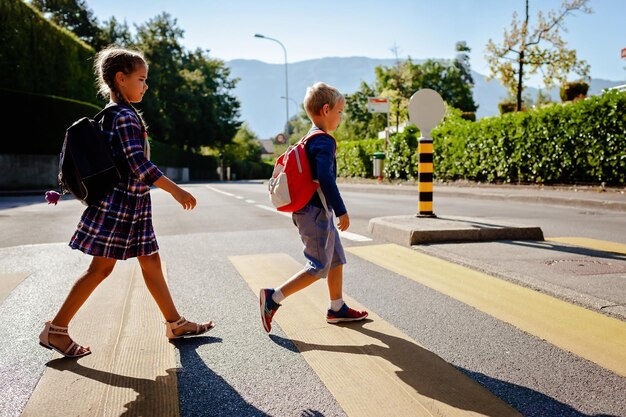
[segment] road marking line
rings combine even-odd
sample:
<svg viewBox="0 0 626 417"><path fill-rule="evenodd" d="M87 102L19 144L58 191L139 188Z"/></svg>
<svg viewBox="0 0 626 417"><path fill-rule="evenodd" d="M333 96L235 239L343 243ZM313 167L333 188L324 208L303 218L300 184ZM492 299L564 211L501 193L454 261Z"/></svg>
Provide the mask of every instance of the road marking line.
<svg viewBox="0 0 626 417"><path fill-rule="evenodd" d="M339 231L340 237L350 240L355 241L363 242L372 241L372 239L368 237L361 235L349 232L345 232ZM291 218L291 213L283 212L279 211L274 207L269 206L260 204L255 204L255 206L261 209L265 210ZM244 197L222 191L214 187L206 185L206 187L210 189L219 193L240 199L244 199ZM256 202L253 200L245 200L246 202L252 204Z"/></svg>
<svg viewBox="0 0 626 417"><path fill-rule="evenodd" d="M602 251L622 254L626 255L626 244L595 239L579 237L553 237L544 239L547 241L562 243Z"/></svg>
<svg viewBox="0 0 626 417"><path fill-rule="evenodd" d="M343 325L326 324L325 318L328 296L325 280L321 280L288 298L274 318L274 326L278 325L292 341L344 410L350 416L469 416L521 416L518 413L479 384L437 356L426 349L372 312L368 321ZM264 254L262 255L230 256L229 259L256 295L265 286L276 286L303 267L287 254ZM360 304L344 294L345 301L354 308L363 309ZM259 332L264 333L259 319Z"/></svg>
<svg viewBox="0 0 626 417"><path fill-rule="evenodd" d="M255 206L261 209L272 212L273 213L285 216L285 217L292 218L291 213L277 211L276 208L260 204L256 204Z"/></svg>
<svg viewBox="0 0 626 417"><path fill-rule="evenodd" d="M355 241L365 242L368 241L372 241L372 239L368 237L353 233L344 231L338 231L340 237Z"/></svg>
<svg viewBox="0 0 626 417"><path fill-rule="evenodd" d="M78 360L68 360L55 353L27 404L22 416L64 415L97 416L138 415L167 417L180 415L176 370L177 366L174 347L166 338L163 317L145 286L139 265L134 261L118 262L113 273L96 290L78 313L70 328L70 334L79 343L91 346L93 353Z"/></svg>
<svg viewBox="0 0 626 417"><path fill-rule="evenodd" d="M363 242L372 240L371 238L354 233L338 231L340 236L341 237L350 240ZM257 203L256 207L278 214L285 216L289 218L293 218L292 217L291 213L278 211L276 208L270 206L258 204Z"/></svg>
<svg viewBox="0 0 626 417"><path fill-rule="evenodd" d="M345 248L348 252L460 301L492 316L601 366L621 376L626 376L626 322L620 321L532 290L456 264L394 244L386 244Z"/></svg>
<svg viewBox="0 0 626 417"><path fill-rule="evenodd" d="M218 193L222 193L221 194L233 197L236 195L234 194L223 191L211 186L207 185L206 186L207 188Z"/></svg>
<svg viewBox="0 0 626 417"><path fill-rule="evenodd" d="M24 279L31 274L27 272L19 272L17 273L0 273L0 304L2 304L6 298Z"/></svg>

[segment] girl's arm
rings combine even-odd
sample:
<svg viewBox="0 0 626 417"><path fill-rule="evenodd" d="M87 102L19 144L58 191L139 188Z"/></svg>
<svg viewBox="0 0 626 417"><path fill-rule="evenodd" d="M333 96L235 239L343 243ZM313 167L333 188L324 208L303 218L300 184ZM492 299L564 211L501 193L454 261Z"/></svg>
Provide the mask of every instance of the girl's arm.
<svg viewBox="0 0 626 417"><path fill-rule="evenodd" d="M184 190L171 180L164 175L162 175L152 184L171 194L182 206L185 209L191 209L195 208L196 204L196 200L191 193Z"/></svg>

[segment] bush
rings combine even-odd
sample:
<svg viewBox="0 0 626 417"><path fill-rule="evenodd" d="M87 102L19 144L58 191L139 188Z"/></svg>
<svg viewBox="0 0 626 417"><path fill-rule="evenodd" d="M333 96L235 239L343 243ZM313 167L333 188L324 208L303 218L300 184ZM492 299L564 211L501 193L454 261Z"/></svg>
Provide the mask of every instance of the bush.
<svg viewBox="0 0 626 417"><path fill-rule="evenodd" d="M412 180L417 178L418 170L418 155L417 151L418 137L419 130L413 125L408 125L402 133L395 134L391 135L389 147L387 150L384 170L386 178L393 179L403 179Z"/></svg>
<svg viewBox="0 0 626 417"><path fill-rule="evenodd" d="M349 141L344 141L338 142L336 158L337 158L337 175L341 177L363 177L365 178L373 176L373 165L372 156L374 152L384 151L385 143L385 139L375 139L373 140Z"/></svg>
<svg viewBox="0 0 626 417"><path fill-rule="evenodd" d="M626 92L613 91L568 105L556 105L526 112L509 113L498 117L486 118L473 123L462 120L459 115L453 112L433 132L435 147L435 173L437 177L448 179L464 179L494 182L567 183L605 183L613 185L626 185Z"/></svg>
<svg viewBox="0 0 626 417"><path fill-rule="evenodd" d="M589 84L584 81L580 80L579 81L567 82L562 85L560 89L560 97L563 102L578 100L586 97L589 88Z"/></svg>

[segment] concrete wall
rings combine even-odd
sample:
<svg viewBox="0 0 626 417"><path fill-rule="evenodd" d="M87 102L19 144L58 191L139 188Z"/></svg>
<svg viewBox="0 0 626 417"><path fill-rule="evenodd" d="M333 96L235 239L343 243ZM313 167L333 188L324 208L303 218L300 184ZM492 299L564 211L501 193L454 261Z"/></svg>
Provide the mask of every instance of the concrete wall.
<svg viewBox="0 0 626 417"><path fill-rule="evenodd" d="M58 187L57 180L59 157L54 155L31 155L9 154L0 154L0 190L56 189ZM169 167L159 167L167 177L178 183L182 183L189 182L189 168Z"/></svg>

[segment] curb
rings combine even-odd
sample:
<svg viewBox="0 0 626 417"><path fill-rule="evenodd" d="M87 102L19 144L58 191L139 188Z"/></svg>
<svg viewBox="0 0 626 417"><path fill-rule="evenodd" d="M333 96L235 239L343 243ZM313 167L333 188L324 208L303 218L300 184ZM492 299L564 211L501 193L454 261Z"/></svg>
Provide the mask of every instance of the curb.
<svg viewBox="0 0 626 417"><path fill-rule="evenodd" d="M418 217L414 215L403 215L373 218L369 221L368 229L372 236L391 242L406 246L434 243L468 242L506 240L526 240L543 241L544 237L541 228L536 226L527 226L501 222L495 223L485 223L485 219L451 216L430 218Z"/></svg>

